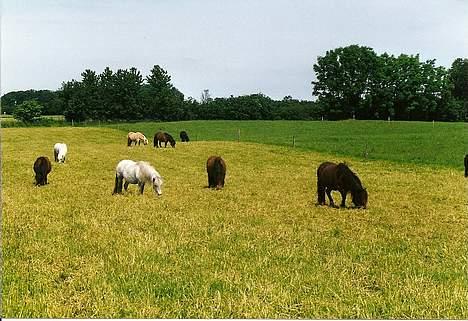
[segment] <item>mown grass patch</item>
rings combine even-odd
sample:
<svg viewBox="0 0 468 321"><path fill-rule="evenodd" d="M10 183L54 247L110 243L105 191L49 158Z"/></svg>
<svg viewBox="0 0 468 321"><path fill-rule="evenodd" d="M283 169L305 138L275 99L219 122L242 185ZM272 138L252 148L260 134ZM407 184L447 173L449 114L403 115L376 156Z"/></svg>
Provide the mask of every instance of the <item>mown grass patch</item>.
<svg viewBox="0 0 468 321"><path fill-rule="evenodd" d="M148 145L128 148L121 131L103 128L2 129L3 315L10 318L41 317L166 318L468 318L466 254L467 249L466 182L461 169L431 167L347 158L352 169L356 171L369 191L369 210L335 209L316 206L316 167L324 160L340 161L342 157L286 147L237 142L196 141L188 144L178 143L176 148L156 149ZM112 196L115 167L119 159L149 160L164 177L163 196L158 198L148 188L141 197L132 185L126 195ZM47 187L34 187L32 165L37 156L46 155L53 160L53 144L59 140L68 143L69 153L66 164L54 164ZM208 190L205 163L208 155L221 154L227 163L226 187L222 190Z"/></svg>

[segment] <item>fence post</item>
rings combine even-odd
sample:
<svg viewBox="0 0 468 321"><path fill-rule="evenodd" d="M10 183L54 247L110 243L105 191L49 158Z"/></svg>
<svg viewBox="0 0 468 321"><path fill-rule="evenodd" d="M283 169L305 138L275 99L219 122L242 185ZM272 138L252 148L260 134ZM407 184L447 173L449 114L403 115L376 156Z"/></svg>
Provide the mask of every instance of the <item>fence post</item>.
<svg viewBox="0 0 468 321"><path fill-rule="evenodd" d="M434 129L435 123L434 119L432 122L433 127Z"/></svg>
<svg viewBox="0 0 468 321"><path fill-rule="evenodd" d="M72 118L71 122L72 128L74 126L74 122Z"/></svg>
<svg viewBox="0 0 468 321"><path fill-rule="evenodd" d="M293 147L295 147L295 136L293 135L292 139L293 137Z"/></svg>
<svg viewBox="0 0 468 321"><path fill-rule="evenodd" d="M240 142L240 133L241 133L240 129L238 129L238 142Z"/></svg>

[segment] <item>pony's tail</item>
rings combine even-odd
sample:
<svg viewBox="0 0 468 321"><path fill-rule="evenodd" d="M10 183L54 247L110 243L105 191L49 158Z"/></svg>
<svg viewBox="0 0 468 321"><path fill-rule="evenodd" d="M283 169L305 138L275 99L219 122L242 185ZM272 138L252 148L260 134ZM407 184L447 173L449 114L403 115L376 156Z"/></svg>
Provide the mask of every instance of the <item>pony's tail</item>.
<svg viewBox="0 0 468 321"><path fill-rule="evenodd" d="M119 182L120 184L119 180L120 181L118 176L116 173L115 178L115 184L114 189L112 195L113 195L120 192L119 189Z"/></svg>

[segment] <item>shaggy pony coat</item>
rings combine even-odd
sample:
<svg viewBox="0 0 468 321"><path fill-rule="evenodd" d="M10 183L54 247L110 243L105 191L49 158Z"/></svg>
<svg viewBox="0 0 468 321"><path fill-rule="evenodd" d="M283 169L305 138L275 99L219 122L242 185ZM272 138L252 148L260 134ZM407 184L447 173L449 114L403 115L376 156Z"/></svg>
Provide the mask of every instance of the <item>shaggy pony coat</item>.
<svg viewBox="0 0 468 321"><path fill-rule="evenodd" d="M139 146L142 141L144 145L148 145L148 140L145 136L145 135L140 132L129 132L127 136L127 146L131 146L132 142L136 145L138 143Z"/></svg>
<svg viewBox="0 0 468 321"><path fill-rule="evenodd" d="M67 152L67 145L64 143L56 143L54 146L54 158L55 162L59 162L64 163L66 158Z"/></svg>
<svg viewBox="0 0 468 321"><path fill-rule="evenodd" d="M171 147L175 148L176 142L172 136L169 133L165 132L158 131L154 136L154 143L153 141L154 147L162 147L162 143L164 142L165 143L164 147L167 147L167 143L169 142L171 146Z"/></svg>
<svg viewBox="0 0 468 321"><path fill-rule="evenodd" d="M180 134L180 138L182 142L189 142L189 137L186 131L181 131Z"/></svg>
<svg viewBox="0 0 468 321"><path fill-rule="evenodd" d="M163 181L161 176L149 163L142 161L137 162L130 160L121 160L116 167L115 184L114 189L112 194L122 193L122 184L126 192L129 184L138 184L140 194L143 194L144 188L146 183L151 184L155 193L159 196L162 195L162 187ZM123 184L124 179L125 183Z"/></svg>
<svg viewBox="0 0 468 321"><path fill-rule="evenodd" d="M226 167L225 161L221 157L217 156L210 156L207 161L207 163L208 185L209 188L215 188L219 189L223 187L225 183Z"/></svg>
<svg viewBox="0 0 468 321"><path fill-rule="evenodd" d="M39 156L34 163L33 168L35 175L36 186L40 186L48 184L47 177L47 175L51 172L51 168L52 168L50 160L45 156Z"/></svg>
<svg viewBox="0 0 468 321"><path fill-rule="evenodd" d="M337 164L329 162L324 162L317 168L317 185L318 205L325 205L325 192L329 199L331 208L335 206L331 194L331 190L338 190L342 197L341 207L345 207L346 196L350 191L352 196L352 202L358 207L366 208L368 199L368 193L355 173L352 172L346 164L342 163Z"/></svg>

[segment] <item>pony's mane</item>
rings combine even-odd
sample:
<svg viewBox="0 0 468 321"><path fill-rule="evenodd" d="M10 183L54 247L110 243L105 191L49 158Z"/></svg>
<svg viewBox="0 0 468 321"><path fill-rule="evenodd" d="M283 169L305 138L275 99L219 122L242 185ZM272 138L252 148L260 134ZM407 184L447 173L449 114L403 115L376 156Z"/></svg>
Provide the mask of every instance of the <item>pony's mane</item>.
<svg viewBox="0 0 468 321"><path fill-rule="evenodd" d="M362 184L360 180L356 174L348 167L346 163L339 163L337 166L337 174L338 172L342 176L345 183L350 185L350 187L362 189Z"/></svg>
<svg viewBox="0 0 468 321"><path fill-rule="evenodd" d="M138 167L139 165L140 171L143 175L148 181L152 181L151 180L154 175L159 181L159 183L162 183L162 178L160 175L153 166L151 166L148 162L144 161L141 161L137 162Z"/></svg>

